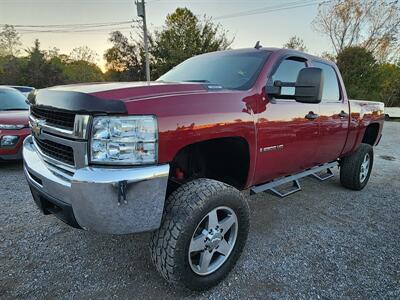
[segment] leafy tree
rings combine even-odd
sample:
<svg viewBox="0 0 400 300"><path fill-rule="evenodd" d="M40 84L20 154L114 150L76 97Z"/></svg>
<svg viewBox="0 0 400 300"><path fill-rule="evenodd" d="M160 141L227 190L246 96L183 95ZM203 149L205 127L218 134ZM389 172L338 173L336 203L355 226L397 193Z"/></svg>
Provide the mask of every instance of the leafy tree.
<svg viewBox="0 0 400 300"><path fill-rule="evenodd" d="M215 24L209 19L199 20L188 8L177 8L174 13L168 15L166 19L165 24L162 29L154 33L154 46L150 51L156 62L152 69L152 77L154 78L163 74L178 64L190 57L203 53L227 49L232 44L233 40L227 37L227 32L223 30L219 24Z"/></svg>
<svg viewBox="0 0 400 300"><path fill-rule="evenodd" d="M24 67L26 64L26 58L20 58L8 55L10 56L0 56L0 84L11 85L20 84L24 84L24 80L23 71Z"/></svg>
<svg viewBox="0 0 400 300"><path fill-rule="evenodd" d="M307 51L307 47L305 45L304 41L300 38L296 36L292 36L287 43L283 45L284 48L293 49L305 52Z"/></svg>
<svg viewBox="0 0 400 300"><path fill-rule="evenodd" d="M66 77L66 82L70 83L87 82L103 81L103 74L99 67L95 63L97 59L98 55L95 51L86 46L82 46L73 49L68 57L65 62L64 69L64 73Z"/></svg>
<svg viewBox="0 0 400 300"><path fill-rule="evenodd" d="M62 55L58 55L52 57L47 60L46 61L44 71L46 79L45 83L44 83L46 87L51 86L53 86L63 84L66 82L66 75L64 74L65 64Z"/></svg>
<svg viewBox="0 0 400 300"><path fill-rule="evenodd" d="M20 52L19 46L21 46L20 37L14 27L10 25L5 25L0 32L0 84L20 84L24 82L23 75L23 69L26 64L26 59L18 57L17 56Z"/></svg>
<svg viewBox="0 0 400 300"><path fill-rule="evenodd" d="M32 86L37 88L41 88L60 84L64 83L65 78L63 74L63 66L62 62L58 57L54 57L49 60L46 60L46 52L40 49L40 42L36 39L33 47L27 50L28 54L26 64L22 67L23 79L23 84Z"/></svg>
<svg viewBox="0 0 400 300"><path fill-rule="evenodd" d="M120 81L137 80L143 79L143 74L142 69L143 69L140 50L140 44L132 39L130 40L119 31L115 31L110 34L109 40L113 45L111 48L106 50L104 57L106 60L106 66L108 70L105 77L109 80L116 80Z"/></svg>
<svg viewBox="0 0 400 300"><path fill-rule="evenodd" d="M0 33L0 55L3 56L15 56L19 54L19 47L21 46L20 37L18 33L13 26L9 25L4 25L3 29Z"/></svg>
<svg viewBox="0 0 400 300"><path fill-rule="evenodd" d="M28 59L27 63L25 67L24 74L26 84L39 88L46 87L47 79L45 74L46 62L45 58L45 54L40 48L40 43L38 39L35 39L33 47L27 50L28 55Z"/></svg>
<svg viewBox="0 0 400 300"><path fill-rule="evenodd" d="M323 52L320 56L325 59L329 60L333 62L336 62L336 56L334 54L324 51L326 52Z"/></svg>
<svg viewBox="0 0 400 300"><path fill-rule="evenodd" d="M377 100L377 93L376 91L378 86L377 69L377 64L372 52L360 47L347 47L337 56L337 65L341 72L346 88L349 97L355 99Z"/></svg>
<svg viewBox="0 0 400 300"><path fill-rule="evenodd" d="M400 107L400 67L394 64L390 64L382 64L378 66L379 86L378 90L379 92L379 100L384 102L386 106L393 107Z"/></svg>
<svg viewBox="0 0 400 300"><path fill-rule="evenodd" d="M35 40L33 48L26 49L27 57L20 57L8 56L4 57L0 56L0 84L11 84L28 85L40 88L69 83L97 81L103 81L104 77L102 71L94 62L96 56L95 52L86 47L80 47L76 48L72 51L70 56L64 54L60 54L59 49L53 48L47 51L40 50L40 41Z"/></svg>
<svg viewBox="0 0 400 300"><path fill-rule="evenodd" d="M47 51L45 51L45 58L48 60L52 60L50 59L58 57L62 54L60 54L60 49L56 47L54 47L52 48Z"/></svg>
<svg viewBox="0 0 400 300"><path fill-rule="evenodd" d="M102 71L100 69L97 65L86 61L81 60L79 61L74 61L69 63L64 66L64 74L66 77L66 83L92 82L98 82L104 80Z"/></svg>
<svg viewBox="0 0 400 300"><path fill-rule="evenodd" d="M164 26L153 33L149 32L149 46L151 78L155 79L184 60L198 54L214 51L227 49L231 44L233 40L228 39L227 34L220 26L215 24L209 19L199 20L188 8L177 8L174 13L168 15ZM132 35L128 38L118 31L111 33L110 40L113 46L105 52L104 56L107 62L106 80L145 80L145 55L142 36L142 29L140 25Z"/></svg>
<svg viewBox="0 0 400 300"><path fill-rule="evenodd" d="M314 26L316 30L321 32L329 37L336 54L338 54L346 48L354 46L360 46L372 51L377 59L381 61L389 58L399 46L400 30L400 8L397 1L375 0L334 0L320 3L318 14L314 21Z"/></svg>

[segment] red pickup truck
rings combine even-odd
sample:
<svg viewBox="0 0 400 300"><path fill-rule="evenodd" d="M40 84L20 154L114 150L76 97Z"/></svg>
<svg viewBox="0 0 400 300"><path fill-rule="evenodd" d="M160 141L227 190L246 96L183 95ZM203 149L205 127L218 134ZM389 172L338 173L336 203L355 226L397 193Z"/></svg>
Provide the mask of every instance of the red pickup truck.
<svg viewBox="0 0 400 300"><path fill-rule="evenodd" d="M299 178L312 175L321 180L332 176L331 167L340 166L340 179L343 186L360 191L368 182L373 162L373 146L380 141L384 118L384 107L382 103L349 100L339 71L334 63L298 51L268 48L253 48L210 53L191 58L171 70L154 82L81 84L48 88L29 94L32 135L24 141L24 170L35 201L45 214L53 214L74 227L110 234L126 234L153 230L150 244L152 260L160 273L170 282L195 290L206 289L220 282L232 268L243 250L249 229L249 209L244 194L239 190L250 189L251 193L270 191L282 197L300 190Z"/></svg>

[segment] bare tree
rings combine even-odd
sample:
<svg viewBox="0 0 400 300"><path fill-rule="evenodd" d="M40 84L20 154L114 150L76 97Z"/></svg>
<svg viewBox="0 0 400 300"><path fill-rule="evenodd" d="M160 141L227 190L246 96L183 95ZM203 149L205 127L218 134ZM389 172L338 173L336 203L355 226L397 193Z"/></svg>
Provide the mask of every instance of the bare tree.
<svg viewBox="0 0 400 300"><path fill-rule="evenodd" d="M69 56L73 61L83 61L91 63L95 63L98 57L98 54L87 46L82 46L80 47L74 48L71 52Z"/></svg>
<svg viewBox="0 0 400 300"><path fill-rule="evenodd" d="M14 56L18 55L20 51L19 48L21 46L20 37L18 33L12 25L9 25L5 24L2 31L0 31L0 55L4 55L7 56L7 55Z"/></svg>
<svg viewBox="0 0 400 300"><path fill-rule="evenodd" d="M400 29L400 10L399 1L371 0L335 0L321 3L319 7L318 14L313 23L315 29L329 37L336 54L340 53L344 49L351 46L360 46L372 51L379 60L384 60L394 53L395 49L399 47Z"/></svg>
<svg viewBox="0 0 400 300"><path fill-rule="evenodd" d="M304 41L300 38L296 36L294 36L290 38L287 43L282 46L285 48L293 49L305 52L307 51L307 47L305 45Z"/></svg>

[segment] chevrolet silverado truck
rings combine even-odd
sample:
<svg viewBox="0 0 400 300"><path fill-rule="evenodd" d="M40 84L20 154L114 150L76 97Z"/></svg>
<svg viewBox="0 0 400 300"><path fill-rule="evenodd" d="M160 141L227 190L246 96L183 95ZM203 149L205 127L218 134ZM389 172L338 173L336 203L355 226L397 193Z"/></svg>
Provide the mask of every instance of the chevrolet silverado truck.
<svg viewBox="0 0 400 300"><path fill-rule="evenodd" d="M255 47L250 49L232 50L204 54L188 59L153 82L101 83L69 85L43 89L29 94L31 133L23 145L24 171L35 202L44 214L52 214L73 227L109 234L127 234L152 231L150 245L152 261L163 277L170 282L194 290L207 289L221 281L235 265L245 245L249 228L249 209L243 189L255 193L270 191L282 197L300 190L299 178L312 175L321 180L333 176L331 167L340 166L340 184L352 190L363 190L369 179L373 163L373 147L380 141L384 118L383 103L349 100L339 70L333 62L293 50Z"/></svg>

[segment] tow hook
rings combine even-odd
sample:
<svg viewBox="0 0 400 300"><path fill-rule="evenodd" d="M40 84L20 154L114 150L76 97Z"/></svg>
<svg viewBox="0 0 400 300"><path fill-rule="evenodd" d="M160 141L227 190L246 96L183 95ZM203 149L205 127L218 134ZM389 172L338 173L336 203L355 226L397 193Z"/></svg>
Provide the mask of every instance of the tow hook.
<svg viewBox="0 0 400 300"><path fill-rule="evenodd" d="M123 200L126 205L127 203L127 188L128 182L125 180L118 182L118 206L122 205L121 204L121 199Z"/></svg>

